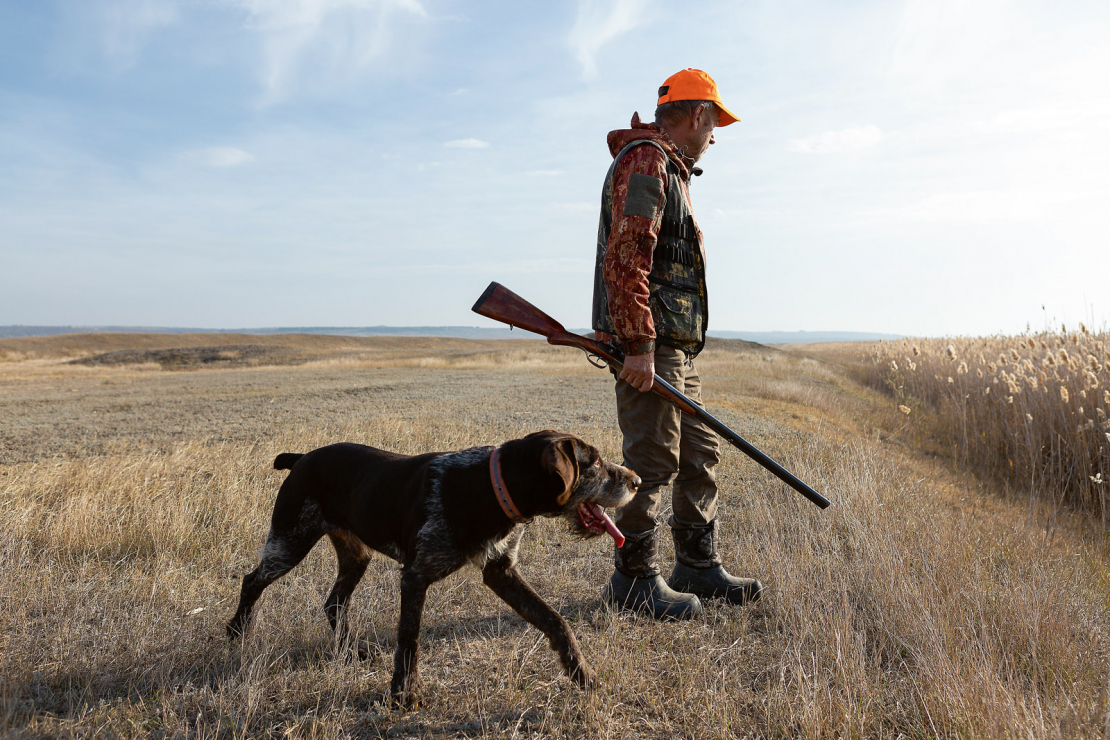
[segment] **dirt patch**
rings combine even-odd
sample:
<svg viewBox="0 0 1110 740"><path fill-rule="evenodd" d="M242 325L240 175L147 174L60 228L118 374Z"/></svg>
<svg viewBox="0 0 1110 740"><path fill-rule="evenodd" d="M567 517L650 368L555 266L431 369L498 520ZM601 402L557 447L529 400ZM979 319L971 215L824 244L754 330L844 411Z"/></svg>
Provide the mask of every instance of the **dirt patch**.
<svg viewBox="0 0 1110 740"><path fill-rule="evenodd" d="M408 355L427 352L495 350L539 344L536 339L481 340L429 337L357 337L337 335L290 334L257 335L236 333L163 334L154 333L86 333L80 334L12 338L0 338L0 364L39 359L67 359L123 350L161 350L187 347L192 348L226 347L241 345L280 347L311 354L324 355L357 351Z"/></svg>
<svg viewBox="0 0 1110 740"><path fill-rule="evenodd" d="M255 367L265 365L297 365L305 363L309 359L305 354L289 348L250 344L242 345L208 346L145 350L118 350L72 360L68 364L99 366L137 365L155 363L165 370L183 370L226 367Z"/></svg>

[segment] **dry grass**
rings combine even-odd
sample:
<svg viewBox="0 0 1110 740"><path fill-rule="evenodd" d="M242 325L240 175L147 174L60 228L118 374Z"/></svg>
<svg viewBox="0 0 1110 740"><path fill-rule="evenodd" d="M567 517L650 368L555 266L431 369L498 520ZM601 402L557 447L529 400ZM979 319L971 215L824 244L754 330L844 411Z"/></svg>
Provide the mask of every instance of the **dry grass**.
<svg viewBox="0 0 1110 740"><path fill-rule="evenodd" d="M1107 336L1092 334L1081 325L1079 331L1046 332L1013 337L999 336L981 339L944 339L883 342L873 347L866 374L871 383L891 390L906 415L920 406L940 416L940 430L958 459L975 470L1058 505L1064 502L1097 513L1104 528L1107 522L1107 488L1110 484L1110 347Z"/></svg>
<svg viewBox="0 0 1110 740"><path fill-rule="evenodd" d="M312 334L284 334L258 335L226 333L170 334L142 333L85 333L34 337L0 338L0 363L18 363L30 360L56 360L77 359L105 353L247 346L276 350L287 350L307 360L347 355L356 355L383 357L477 352L483 350L501 350L508 346L526 346L536 344L528 340L477 340L442 338L378 336L364 337Z"/></svg>
<svg viewBox="0 0 1110 740"><path fill-rule="evenodd" d="M399 573L393 562L375 559L353 602L352 624L376 658L352 663L330 642L321 606L332 579L332 556L324 544L261 599L253 633L242 646L227 644L221 626L233 609L240 576L253 566L281 474L268 469L273 455L349 438L408 453L496 442L550 425L579 433L615 457L619 449L608 380L600 370L582 374L572 351L506 346L503 354L478 345L468 360L434 347L408 354L409 369L371 367L373 357L326 366L176 373L15 363L0 376L4 413L31 417L45 413L42 398L84 414L92 390L171 400L184 412L198 392L222 399L183 425L190 436L151 446L150 433L120 434L95 454L25 452L0 468L0 729L4 736L76 735L227 737L457 736L672 737L1110 737L1107 677L1110 655L1107 550L1098 533L1062 512L1050 533L1041 527L1047 512L967 489L941 466L913 452L886 422L888 402L834 366L788 354L727 345L710 349L701 362L712 410L835 501L822 513L731 450L721 467L725 561L765 580L770 596L751 608L711 605L703 617L686 624L663 624L609 611L597 598L612 561L603 541L574 542L553 522L532 524L523 549L523 571L573 625L604 686L594 694L581 694L563 677L543 638L488 593L473 570L454 575L430 590L422 637L425 703L417 713L398 713L379 701L389 682ZM298 423L251 417L244 441L222 442L205 424L235 422L229 392L244 396L260 390L308 410ZM378 387L388 389L363 406L357 393L322 413L313 389ZM409 395L408 375L419 378L425 398Z"/></svg>

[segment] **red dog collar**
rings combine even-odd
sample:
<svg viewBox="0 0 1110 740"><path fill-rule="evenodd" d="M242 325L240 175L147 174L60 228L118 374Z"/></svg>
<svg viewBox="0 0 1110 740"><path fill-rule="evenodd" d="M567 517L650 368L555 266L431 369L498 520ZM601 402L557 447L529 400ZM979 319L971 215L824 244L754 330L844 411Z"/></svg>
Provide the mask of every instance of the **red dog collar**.
<svg viewBox="0 0 1110 740"><path fill-rule="evenodd" d="M515 523L522 523L527 521L516 507L505 485L500 464L500 457L501 447L493 449L490 459L490 477L496 499L506 516Z"/></svg>

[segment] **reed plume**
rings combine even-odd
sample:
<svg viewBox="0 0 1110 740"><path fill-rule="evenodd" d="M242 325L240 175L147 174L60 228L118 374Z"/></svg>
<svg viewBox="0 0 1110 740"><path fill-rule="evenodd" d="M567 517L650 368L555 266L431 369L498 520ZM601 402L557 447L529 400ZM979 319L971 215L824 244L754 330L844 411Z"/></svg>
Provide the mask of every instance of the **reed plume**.
<svg viewBox="0 0 1110 740"><path fill-rule="evenodd" d="M1043 332L1033 335L946 339L917 339L900 343L881 342L872 350L867 379L895 396L898 410L920 406L936 414L943 432L960 460L990 476L997 477L1037 495L1102 512L1107 497L1091 482L1092 475L1110 479L1110 377L1110 336L1081 327L1078 331ZM897 369L896 356L904 358L906 345L917 360L912 373ZM950 363L958 363L953 374ZM1002 392L990 390L997 384ZM1100 428L1104 434L1090 434Z"/></svg>

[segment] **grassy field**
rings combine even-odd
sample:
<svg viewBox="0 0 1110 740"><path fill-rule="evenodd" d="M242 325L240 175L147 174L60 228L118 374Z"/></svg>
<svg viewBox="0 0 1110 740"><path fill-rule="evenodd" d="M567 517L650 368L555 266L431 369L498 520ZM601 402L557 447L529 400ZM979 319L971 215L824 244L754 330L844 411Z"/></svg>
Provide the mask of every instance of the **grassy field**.
<svg viewBox="0 0 1110 740"><path fill-rule="evenodd" d="M522 549L522 570L541 594L568 618L603 685L582 694L562 675L546 641L464 570L430 590L422 631L424 702L415 712L400 713L381 701L391 674L399 572L394 562L376 558L352 600L351 627L370 646L371 660L353 662L331 642L321 606L333 578L333 556L325 543L261 598L249 640L230 646L222 633L244 573L254 567L281 474L270 469L274 455L347 439L408 453L496 443L545 427L573 432L620 458L610 378L574 352L537 343L387 338L93 335L0 341L0 736L333 737L1110 737L1110 550L1099 522L1034 498L1019 502L964 472L919 420L928 409L905 415L888 395L858 382L837 363L844 348L785 352L718 340L699 359L710 410L834 501L823 513L730 448L721 466L722 552L732 570L762 578L769 595L753 607L714 605L688 624L664 624L609 610L598 599L613 562L605 541L575 542L547 520L531 524Z"/></svg>

